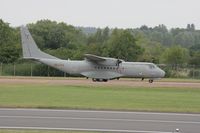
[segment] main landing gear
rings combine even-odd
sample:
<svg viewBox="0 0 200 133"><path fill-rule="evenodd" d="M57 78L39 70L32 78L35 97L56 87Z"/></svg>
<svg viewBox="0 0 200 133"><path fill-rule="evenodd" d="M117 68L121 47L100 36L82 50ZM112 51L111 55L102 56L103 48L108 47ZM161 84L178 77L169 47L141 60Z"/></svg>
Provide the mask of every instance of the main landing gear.
<svg viewBox="0 0 200 133"><path fill-rule="evenodd" d="M105 79L97 79L93 78L93 80L92 78L93 82L107 82L109 80Z"/></svg>
<svg viewBox="0 0 200 133"><path fill-rule="evenodd" d="M149 83L153 83L153 79L149 79ZM144 81L144 78L142 78L141 81Z"/></svg>

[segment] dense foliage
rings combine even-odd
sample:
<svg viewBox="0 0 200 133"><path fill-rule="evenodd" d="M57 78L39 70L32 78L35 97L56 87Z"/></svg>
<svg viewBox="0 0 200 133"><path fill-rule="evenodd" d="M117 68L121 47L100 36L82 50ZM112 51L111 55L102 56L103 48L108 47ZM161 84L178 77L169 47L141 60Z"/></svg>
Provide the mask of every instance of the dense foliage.
<svg viewBox="0 0 200 133"><path fill-rule="evenodd" d="M19 31L15 28L13 28L9 27L9 24L4 22L0 19L0 62L10 63L16 61L19 57L19 52L20 54L19 47L19 35L18 37Z"/></svg>
<svg viewBox="0 0 200 133"><path fill-rule="evenodd" d="M129 61L144 61L153 62L159 64L169 64L173 66L182 65L200 65L200 30L196 30L194 24L189 24L184 28L172 28L169 31L165 25L160 25L153 27L149 27L144 25L139 28L131 29L110 29L107 27L103 29L97 28L99 29L93 28L75 27L62 22L63 23L58 23L55 21L45 20L41 20L27 25L32 35L41 50L63 59L83 59L83 54L88 53L95 54L101 56L107 56L116 58L120 58ZM8 23L7 23L0 19L0 63L6 63L21 62L20 60L22 56L21 48L19 27L10 27Z"/></svg>

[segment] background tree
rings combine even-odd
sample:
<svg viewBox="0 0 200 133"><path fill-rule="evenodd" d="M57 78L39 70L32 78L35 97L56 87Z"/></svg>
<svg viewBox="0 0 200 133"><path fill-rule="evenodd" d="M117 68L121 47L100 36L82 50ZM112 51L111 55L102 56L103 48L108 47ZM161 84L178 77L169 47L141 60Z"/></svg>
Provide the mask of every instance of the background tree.
<svg viewBox="0 0 200 133"><path fill-rule="evenodd" d="M20 52L19 47L19 36L18 32L14 29L10 28L8 23L2 22L4 21L0 19L0 62L3 63L11 63L15 61L19 58L19 50Z"/></svg>
<svg viewBox="0 0 200 133"><path fill-rule="evenodd" d="M194 65L198 67L200 67L200 51L198 51L194 53L189 61L189 64Z"/></svg>
<svg viewBox="0 0 200 133"><path fill-rule="evenodd" d="M189 61L189 64L193 65L200 66L200 43L195 45L191 47L190 48L190 55L191 57Z"/></svg>
<svg viewBox="0 0 200 133"><path fill-rule="evenodd" d="M81 31L70 25L68 25L64 23L58 23L54 21L46 20L41 20L37 22L35 23L37 24L29 24L28 26L33 36L33 37L41 49L56 49L61 47L71 49L76 49L78 45L82 45L82 44L86 43L86 38L84 34Z"/></svg>
<svg viewBox="0 0 200 133"><path fill-rule="evenodd" d="M163 24L153 27L149 27L144 25L139 28L123 29L111 29L107 27L103 28L86 27L75 27L62 22L60 23L55 21L47 20L40 20L35 23L28 24L28 27L34 39L39 47L44 51L48 53L63 59L84 59L84 54L89 53L98 55L103 56L107 56L115 58L121 58L125 60L132 61L142 61L153 62L157 64L171 64L174 66L185 64L195 65L199 65L200 56L200 30L196 29L194 24L189 24L184 28L175 28L169 29ZM19 27L10 27L9 24L0 19L0 62L7 63L22 63L26 61L19 60L22 56L20 37L20 32ZM40 68L46 73L48 72L44 66ZM21 65L25 67L27 65Z"/></svg>
<svg viewBox="0 0 200 133"><path fill-rule="evenodd" d="M139 46L136 43L136 41L132 34L127 30L119 30L115 29L112 33L110 39L108 41L108 52L110 57L114 57L119 58L130 61L136 61L141 54L143 53L143 49Z"/></svg>
<svg viewBox="0 0 200 133"><path fill-rule="evenodd" d="M182 46L173 46L171 47L166 49L163 54L162 57L164 63L169 64L173 66L175 69L178 65L185 64L186 64L189 58L189 53L187 49L185 48L180 47Z"/></svg>

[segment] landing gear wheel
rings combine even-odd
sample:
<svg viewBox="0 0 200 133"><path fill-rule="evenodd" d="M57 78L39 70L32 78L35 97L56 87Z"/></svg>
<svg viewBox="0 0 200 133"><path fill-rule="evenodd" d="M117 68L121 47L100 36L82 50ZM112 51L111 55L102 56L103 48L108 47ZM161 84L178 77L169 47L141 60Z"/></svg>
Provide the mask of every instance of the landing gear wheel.
<svg viewBox="0 0 200 133"><path fill-rule="evenodd" d="M92 81L95 82L107 82L109 80L107 79L97 79L93 78Z"/></svg>
<svg viewBox="0 0 200 133"><path fill-rule="evenodd" d="M107 79L103 79L103 82L107 82L108 80Z"/></svg>
<svg viewBox="0 0 200 133"><path fill-rule="evenodd" d="M149 83L153 83L153 79L149 79Z"/></svg>

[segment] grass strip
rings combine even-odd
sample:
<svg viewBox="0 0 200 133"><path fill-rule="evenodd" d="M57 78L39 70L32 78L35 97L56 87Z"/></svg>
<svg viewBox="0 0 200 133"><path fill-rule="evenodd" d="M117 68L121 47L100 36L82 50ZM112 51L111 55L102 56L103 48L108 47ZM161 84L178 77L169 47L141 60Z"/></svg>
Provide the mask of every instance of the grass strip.
<svg viewBox="0 0 200 133"><path fill-rule="evenodd" d="M145 88L123 87L96 86L98 87L90 86L84 86L55 85L45 85L25 84L27 85L18 84L14 85L2 84L0 87L0 107L12 107L35 108L48 108L71 109L85 109L108 110L117 110L146 111L169 112L181 112L200 113L200 89L190 88Z"/></svg>

